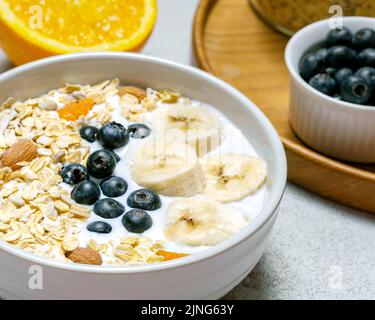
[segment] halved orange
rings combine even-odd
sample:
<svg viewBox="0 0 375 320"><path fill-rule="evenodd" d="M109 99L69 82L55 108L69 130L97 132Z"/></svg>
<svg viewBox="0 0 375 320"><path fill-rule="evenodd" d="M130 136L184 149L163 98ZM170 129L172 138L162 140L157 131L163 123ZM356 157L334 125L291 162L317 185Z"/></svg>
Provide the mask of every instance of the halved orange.
<svg viewBox="0 0 375 320"><path fill-rule="evenodd" d="M135 51L142 47L154 27L157 11L156 0L0 0L0 45L14 63L19 64L56 54L86 51Z"/></svg>

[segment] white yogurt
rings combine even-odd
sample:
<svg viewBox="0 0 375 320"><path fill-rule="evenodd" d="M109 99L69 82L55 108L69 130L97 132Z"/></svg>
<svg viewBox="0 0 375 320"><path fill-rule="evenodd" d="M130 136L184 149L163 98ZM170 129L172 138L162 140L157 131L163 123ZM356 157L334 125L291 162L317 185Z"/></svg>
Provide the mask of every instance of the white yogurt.
<svg viewBox="0 0 375 320"><path fill-rule="evenodd" d="M118 218L110 220L105 220L93 213L86 223L82 225L82 231L80 235L81 246L87 245L88 241L92 239L99 243L104 243L112 240L116 242L125 237L139 235L130 233L124 228L121 222L122 216ZM252 155L257 156L255 150L241 132L220 112L212 106L196 101L192 101L193 105L207 109L218 117L222 123L224 140L222 144L209 154L220 153L232 153ZM193 253L203 250L208 247L194 247L167 241L164 235L164 228L166 224L165 212L167 207L170 202L176 199L175 197L160 196L162 203L162 207L155 211L148 211L153 220L153 226L141 235L156 241L158 240L165 241L165 249L174 252ZM127 205L127 199L131 192L142 188L133 181L130 172L131 161L133 152L145 139L130 139L128 145L122 148L114 150L121 158L113 175L123 178L128 184L128 189L125 195L115 199L124 205L127 211L131 209ZM263 186L258 191L242 200L229 204L239 209L246 217L250 223L262 209L266 197L267 187ZM121 109L118 95L106 99L108 103L113 106L115 110L112 114L113 120L127 127L131 123L121 116ZM85 227L90 223L96 221L104 221L110 224L114 230L109 234L100 234L89 232ZM97 142L90 144L91 152L102 149L102 146ZM145 124L152 128L151 120L153 111L145 116ZM93 111L106 107L105 104L95 105ZM63 185L70 191L72 187L63 183ZM164 107L160 103L157 107Z"/></svg>

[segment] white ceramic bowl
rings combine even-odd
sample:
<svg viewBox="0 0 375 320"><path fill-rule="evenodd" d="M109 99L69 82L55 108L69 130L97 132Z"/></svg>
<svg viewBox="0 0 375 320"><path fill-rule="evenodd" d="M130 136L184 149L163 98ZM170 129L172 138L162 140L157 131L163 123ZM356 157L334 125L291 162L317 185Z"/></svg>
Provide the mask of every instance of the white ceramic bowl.
<svg viewBox="0 0 375 320"><path fill-rule="evenodd" d="M332 98L316 90L303 80L299 73L299 62L307 50L323 40L330 30L328 20L324 20L305 27L293 36L286 49L285 58L291 77L290 123L299 138L311 147L325 154L341 160L366 163L375 163L375 107L363 106L345 102ZM343 20L344 26L355 32L365 27L375 29L375 18L345 17Z"/></svg>
<svg viewBox="0 0 375 320"><path fill-rule="evenodd" d="M226 294L249 273L261 257L275 221L278 207L282 197L286 182L286 159L280 139L270 123L254 104L232 87L212 76L194 68L136 54L114 53L87 53L53 57L19 67L0 75L0 101L11 95L21 99L35 96L68 83L95 83L106 79L118 77L124 83L161 88L170 88L215 106L228 116L244 133L262 158L266 160L269 170L268 193L263 209L256 219L245 229L227 241L206 251L178 260L152 265L133 267L106 267L66 264L27 253L0 241L0 296L4 298L43 299L217 299ZM28 284L30 279L29 268L34 265L42 266L44 290L30 290Z"/></svg>

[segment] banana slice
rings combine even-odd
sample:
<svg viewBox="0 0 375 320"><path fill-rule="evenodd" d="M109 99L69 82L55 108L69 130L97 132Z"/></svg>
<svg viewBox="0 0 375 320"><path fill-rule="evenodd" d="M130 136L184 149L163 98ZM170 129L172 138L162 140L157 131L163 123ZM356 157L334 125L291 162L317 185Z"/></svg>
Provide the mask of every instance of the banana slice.
<svg viewBox="0 0 375 320"><path fill-rule="evenodd" d="M196 197L184 199L178 199L171 203L167 209L167 225L165 229L166 238L171 241L193 246L213 246L229 238L247 225L248 221L241 214L231 207L227 206L203 196L196 196Z"/></svg>
<svg viewBox="0 0 375 320"><path fill-rule="evenodd" d="M199 157L205 155L219 146L222 141L222 129L220 121L215 115L204 109L196 106L188 105L174 105L161 108L154 113L153 118L153 125L156 135L160 136L168 141L179 141L190 145L195 148Z"/></svg>
<svg viewBox="0 0 375 320"><path fill-rule="evenodd" d="M158 141L154 139L150 139L139 147L134 156L131 171L134 181L138 184L166 196L191 196L202 192L205 186L204 174L200 165L194 149L188 145L179 143L168 144L163 141Z"/></svg>
<svg viewBox="0 0 375 320"><path fill-rule="evenodd" d="M201 163L206 179L206 186L203 194L217 201L224 203L240 200L257 190L264 182L267 175L267 168L265 162L257 157L237 154L217 154L201 159Z"/></svg>

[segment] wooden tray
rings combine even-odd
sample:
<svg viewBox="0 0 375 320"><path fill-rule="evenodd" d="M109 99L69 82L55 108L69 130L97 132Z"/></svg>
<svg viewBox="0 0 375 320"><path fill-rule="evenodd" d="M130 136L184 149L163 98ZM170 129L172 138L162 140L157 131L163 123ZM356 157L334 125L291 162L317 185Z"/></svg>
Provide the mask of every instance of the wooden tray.
<svg viewBox="0 0 375 320"><path fill-rule="evenodd" d="M295 135L289 126L288 117L289 95L289 75L284 62L284 51L288 38L276 32L261 21L255 14L249 5L247 0L202 0L197 11L194 26L194 44L198 65L205 70L232 84L244 93L261 108L271 121L282 138L287 154L289 170L288 177L291 181L325 197L350 206L366 210L375 213L375 165L359 165L340 162L315 152L302 143Z"/></svg>

